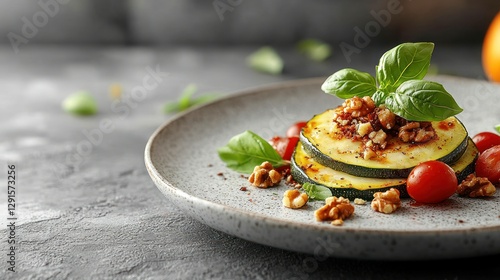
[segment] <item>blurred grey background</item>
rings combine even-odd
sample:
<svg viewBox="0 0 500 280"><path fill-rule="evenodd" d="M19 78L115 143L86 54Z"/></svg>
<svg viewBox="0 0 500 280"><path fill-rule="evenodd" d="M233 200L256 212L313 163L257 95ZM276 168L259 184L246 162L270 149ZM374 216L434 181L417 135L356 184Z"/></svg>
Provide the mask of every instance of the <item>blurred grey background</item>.
<svg viewBox="0 0 500 280"><path fill-rule="evenodd" d="M369 37L371 43L388 43L404 41L433 41L437 43L470 44L480 43L488 25L500 8L500 0L475 0L375 0L312 0L308 1L292 0L257 1L245 0L212 0L208 1L192 0L36 0L31 1L11 0L0 0L0 42L7 44L17 44L21 47L33 43L54 44L143 45L198 44L212 45L227 44L290 44L306 37L313 37L334 44L345 42L352 44L356 27L363 31L368 27L375 36ZM369 24L378 18L379 28Z"/></svg>
<svg viewBox="0 0 500 280"><path fill-rule="evenodd" d="M284 77L292 79L306 77L328 75L336 69L349 67L372 72L382 52L402 42L431 41L436 43L432 61L434 73L456 75L481 79L485 77L481 63L481 44L488 27L494 17L500 10L500 0L443 0L439 1L429 0L276 0L272 1L250 0L87 0L0 0L0 46L9 59L3 59L7 73L21 61L30 61L37 69L45 65L40 60L44 55L39 53L50 48L50 53L58 59L80 59L63 53L76 48L78 54L86 54L92 50L108 50L113 52L129 47L147 49L162 57L161 52L177 57L188 55L191 61L200 56L220 62L224 67L233 63L222 59L223 55L242 59L260 46L269 45L277 48L285 61ZM330 44L333 51L332 57L322 63L313 64L303 60L293 51L297 43L306 38L318 39ZM100 55L87 54L95 60ZM192 71L185 77L193 77L196 73ZM32 50L23 54L23 50Z"/></svg>

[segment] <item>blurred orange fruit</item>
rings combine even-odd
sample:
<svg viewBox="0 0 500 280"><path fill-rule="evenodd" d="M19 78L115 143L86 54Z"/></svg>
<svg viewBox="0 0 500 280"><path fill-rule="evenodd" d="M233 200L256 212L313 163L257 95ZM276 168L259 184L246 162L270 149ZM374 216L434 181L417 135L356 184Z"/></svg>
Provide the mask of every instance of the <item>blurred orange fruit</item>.
<svg viewBox="0 0 500 280"><path fill-rule="evenodd" d="M485 35L482 48L482 62L484 71L488 79L495 82L500 82L500 12L498 12L489 26Z"/></svg>

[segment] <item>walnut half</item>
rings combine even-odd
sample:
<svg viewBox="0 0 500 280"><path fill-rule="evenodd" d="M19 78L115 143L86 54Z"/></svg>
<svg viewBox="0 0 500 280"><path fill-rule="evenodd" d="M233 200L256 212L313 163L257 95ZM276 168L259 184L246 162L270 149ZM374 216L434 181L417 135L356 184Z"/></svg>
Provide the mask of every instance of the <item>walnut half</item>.
<svg viewBox="0 0 500 280"><path fill-rule="evenodd" d="M383 213L388 214L392 213L401 207L400 193L396 188L391 188L384 192L377 192L373 194L374 198L371 203L371 208L376 211Z"/></svg>
<svg viewBox="0 0 500 280"><path fill-rule="evenodd" d="M491 196L495 194L496 190L495 186L486 178L482 177L476 177L473 173L469 175L458 185L457 194L462 197L467 196L472 198L477 197L486 197Z"/></svg>
<svg viewBox="0 0 500 280"><path fill-rule="evenodd" d="M308 196L306 193L302 193L296 189L290 189L292 190L287 190L284 192L283 199L282 201L284 206L288 208L297 209L302 207L306 204L308 200Z"/></svg>
<svg viewBox="0 0 500 280"><path fill-rule="evenodd" d="M255 166L253 173L250 176L248 180L251 184L260 188L265 188L273 186L277 184L281 181L282 177L281 173L273 169L272 164L266 161L259 166Z"/></svg>
<svg viewBox="0 0 500 280"><path fill-rule="evenodd" d="M350 204L350 200L342 197L337 197L333 196L325 199L325 205L315 211L314 215L318 221L323 221L332 220L332 225L342 225L344 220L350 217L354 212L354 206Z"/></svg>

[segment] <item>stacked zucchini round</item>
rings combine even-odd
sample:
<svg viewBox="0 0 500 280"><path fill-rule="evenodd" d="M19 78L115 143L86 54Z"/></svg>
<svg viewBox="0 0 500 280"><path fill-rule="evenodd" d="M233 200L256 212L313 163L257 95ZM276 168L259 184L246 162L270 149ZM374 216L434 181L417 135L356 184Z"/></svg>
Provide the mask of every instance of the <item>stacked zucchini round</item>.
<svg viewBox="0 0 500 280"><path fill-rule="evenodd" d="M424 143L406 143L395 137L390 138L383 152L370 159L364 159L362 155L363 145L362 141L354 141L342 136L338 126L334 125L333 118L335 109L329 109L322 113L314 116L301 131L300 141L297 145L291 160L291 170L293 178L300 183L308 182L328 187L334 196L342 196L350 199L359 198L372 200L374 192L384 191L393 188L399 189L401 198L409 197L406 190L406 180L412 169L421 162L432 160L444 161L454 169L460 182L468 175L474 172L474 165L478 155L478 150L461 122L455 117L451 117L445 120L431 123L436 133L436 138Z"/></svg>

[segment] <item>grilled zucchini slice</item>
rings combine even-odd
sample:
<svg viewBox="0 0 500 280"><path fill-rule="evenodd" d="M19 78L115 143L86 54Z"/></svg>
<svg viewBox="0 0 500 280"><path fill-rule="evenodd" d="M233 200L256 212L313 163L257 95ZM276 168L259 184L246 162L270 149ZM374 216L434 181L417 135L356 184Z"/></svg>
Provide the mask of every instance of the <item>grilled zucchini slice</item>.
<svg viewBox="0 0 500 280"><path fill-rule="evenodd" d="M383 154L370 159L364 159L362 155L363 145L362 141L355 141L344 137L333 121L334 109L330 109L314 116L301 131L300 140L306 152L319 163L330 168L356 176L382 178L402 178L407 177L413 168L421 162L429 160L439 160L449 164L456 162L463 154L467 147L468 132L462 123L455 116L442 121L431 122L437 134L436 138L427 142L414 144L406 143L395 137L389 139Z"/></svg>
<svg viewBox="0 0 500 280"><path fill-rule="evenodd" d="M368 200L372 199L375 192L382 192L394 187L399 190L401 198L409 198L408 194L406 190L406 177L386 179L356 176L327 167L319 163L311 156L307 152L299 141L292 157L291 164L291 174L296 181L302 184L306 182L326 186L331 190L333 196L342 196L350 199L361 198ZM466 151L462 155L456 162L450 165L455 171L459 183L470 174L474 172L474 166L479 153L471 138L468 138L466 143L468 143Z"/></svg>

